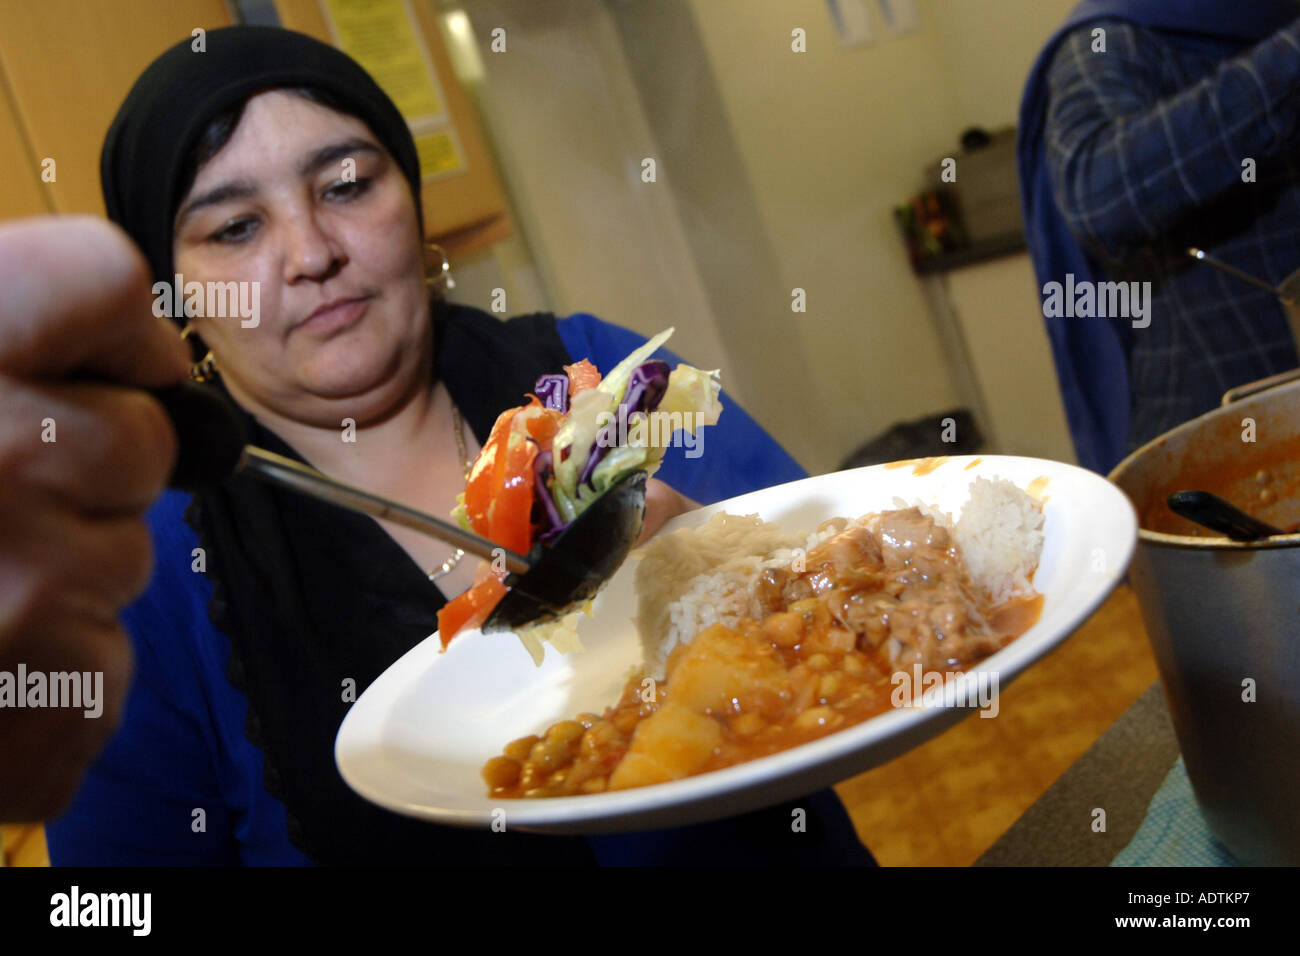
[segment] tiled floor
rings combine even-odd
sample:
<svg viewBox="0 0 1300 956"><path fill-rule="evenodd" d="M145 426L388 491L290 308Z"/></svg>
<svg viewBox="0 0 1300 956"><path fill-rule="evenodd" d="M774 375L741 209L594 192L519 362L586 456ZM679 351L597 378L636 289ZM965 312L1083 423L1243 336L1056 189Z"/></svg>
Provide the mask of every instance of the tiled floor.
<svg viewBox="0 0 1300 956"><path fill-rule="evenodd" d="M999 715L989 720L972 715L937 738L887 764L852 779L836 787L864 841L882 865L970 865L1157 679L1154 660L1148 645L1133 591L1122 586L1078 632L999 694Z"/></svg>
<svg viewBox="0 0 1300 956"><path fill-rule="evenodd" d="M932 741L887 764L845 782L837 788L861 836L882 865L968 865L978 858L1124 711L1158 677L1132 590L1123 586L1067 642L999 693L999 716L988 720L973 715ZM0 827L6 862L10 865L49 865L41 827Z"/></svg>
<svg viewBox="0 0 1300 956"><path fill-rule="evenodd" d="M39 826L0 825L0 864L11 866L48 866L48 857L43 828Z"/></svg>

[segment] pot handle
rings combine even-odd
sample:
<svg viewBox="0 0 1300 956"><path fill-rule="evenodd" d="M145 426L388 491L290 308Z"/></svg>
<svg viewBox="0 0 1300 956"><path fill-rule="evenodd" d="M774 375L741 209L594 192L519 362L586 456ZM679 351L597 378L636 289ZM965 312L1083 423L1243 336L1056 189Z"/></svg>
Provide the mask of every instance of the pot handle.
<svg viewBox="0 0 1300 956"><path fill-rule="evenodd" d="M1235 402L1268 390L1300 379L1300 368L1241 385L1231 389L1224 393L1221 402L1221 407L1225 407Z"/></svg>

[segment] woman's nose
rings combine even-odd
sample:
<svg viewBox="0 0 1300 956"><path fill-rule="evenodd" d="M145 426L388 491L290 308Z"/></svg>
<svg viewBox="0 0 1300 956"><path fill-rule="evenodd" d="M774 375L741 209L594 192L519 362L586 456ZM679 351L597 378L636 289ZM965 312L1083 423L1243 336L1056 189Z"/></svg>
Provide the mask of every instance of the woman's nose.
<svg viewBox="0 0 1300 956"><path fill-rule="evenodd" d="M311 214L293 216L290 225L286 227L285 256L286 281L291 282L300 278L323 279L334 273L342 265L343 253L341 245L326 232Z"/></svg>

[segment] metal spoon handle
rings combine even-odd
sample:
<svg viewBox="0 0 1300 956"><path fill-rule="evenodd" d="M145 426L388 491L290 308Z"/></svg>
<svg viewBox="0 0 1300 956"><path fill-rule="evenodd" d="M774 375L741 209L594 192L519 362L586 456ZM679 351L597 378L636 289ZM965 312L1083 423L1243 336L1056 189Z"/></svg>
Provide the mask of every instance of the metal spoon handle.
<svg viewBox="0 0 1300 956"><path fill-rule="evenodd" d="M296 461L253 446L245 446L239 464L239 469L266 481L350 510L393 522L440 539L466 551L490 561L503 552L507 570L517 574L527 574L531 566L524 557L489 540L451 523L329 477Z"/></svg>
<svg viewBox="0 0 1300 956"><path fill-rule="evenodd" d="M1190 246L1187 251L1190 256L1237 278L1269 292L1280 299L1284 298L1278 289L1265 281L1238 269L1228 264L1199 248Z"/></svg>

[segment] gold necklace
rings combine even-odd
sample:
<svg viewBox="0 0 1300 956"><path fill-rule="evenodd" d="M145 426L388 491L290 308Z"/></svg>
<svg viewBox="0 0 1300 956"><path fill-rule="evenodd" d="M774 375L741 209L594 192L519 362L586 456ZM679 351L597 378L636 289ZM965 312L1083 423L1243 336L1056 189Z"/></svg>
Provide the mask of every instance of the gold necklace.
<svg viewBox="0 0 1300 956"><path fill-rule="evenodd" d="M464 435L464 423L458 407L453 404L452 411L456 443L465 478L468 479L471 467ZM435 582L440 578L451 572L465 555L465 550L457 548L452 555L437 568L429 571L427 575L430 582Z"/></svg>

